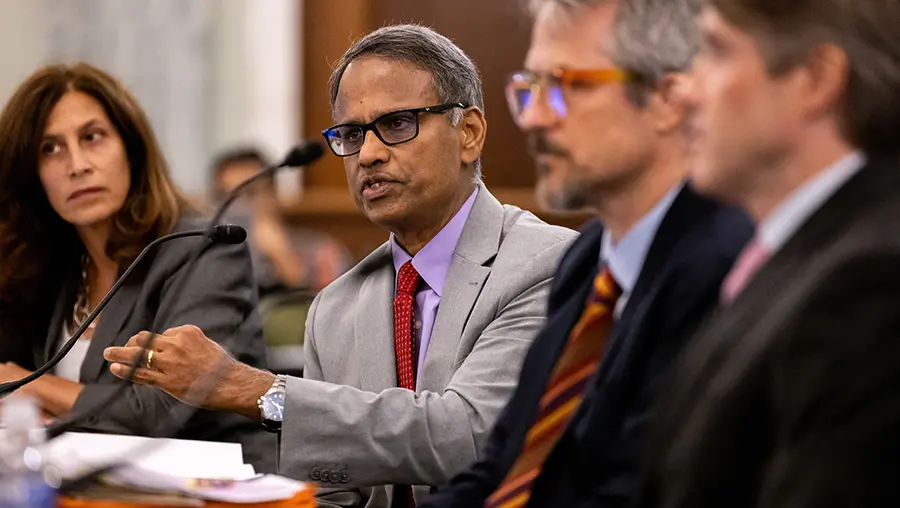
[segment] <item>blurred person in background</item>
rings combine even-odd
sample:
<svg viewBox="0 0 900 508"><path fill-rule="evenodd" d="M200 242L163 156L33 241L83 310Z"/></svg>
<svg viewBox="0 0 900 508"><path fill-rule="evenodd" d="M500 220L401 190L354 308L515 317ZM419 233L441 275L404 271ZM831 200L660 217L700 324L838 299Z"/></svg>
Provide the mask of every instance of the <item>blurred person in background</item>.
<svg viewBox="0 0 900 508"><path fill-rule="evenodd" d="M243 226L248 230L251 253L261 296L297 289L308 289L314 292L321 290L352 266L352 260L347 248L337 240L323 233L286 224L280 211L274 176L256 182L237 199L226 215L227 221ZM258 149L250 147L232 149L219 155L213 165L213 182L215 199L220 200L242 182L267 167L269 163Z"/></svg>
<svg viewBox="0 0 900 508"><path fill-rule="evenodd" d="M492 431L480 461L424 502L427 508L598 507L625 508L634 500L647 443L647 424L658 396L665 397L670 366L696 329L717 306L720 284L753 230L746 214L698 195L686 184L686 111L680 93L699 41L694 18L700 8L695 0L536 0L531 3L534 23L524 70L511 75L507 90L512 117L528 135L538 168L537 196L545 206L563 211L585 208L595 211L596 219L587 223L555 273L547 326L539 333L524 362L516 391Z"/></svg>
<svg viewBox="0 0 900 508"><path fill-rule="evenodd" d="M202 227L174 185L148 119L133 95L116 79L89 64L54 65L37 70L19 86L0 115L0 273L0 362L0 383L20 379L50 359L79 328L123 272L149 242L169 233ZM197 323L213 333L234 356L257 367L265 367L255 283L246 246L209 242L188 281L184 262L204 238L185 238L161 244L140 266L54 370L19 390L35 398L48 416L61 419L86 413L117 388L119 380L109 372L102 351L110 345L124 345L138 330L162 331L181 324ZM76 428L87 431L152 436L179 402L156 388L133 385L98 416L86 419ZM249 419L221 413L201 412L193 416L176 438L241 442L247 461L263 472L273 470L275 441Z"/></svg>
<svg viewBox="0 0 900 508"><path fill-rule="evenodd" d="M343 159L349 190L360 210L370 221L391 233L389 240L316 296L306 326L304 378L277 375L236 362L202 406L241 413L282 434L281 474L319 483L319 506L409 507L425 498L430 491L479 457L488 432L515 386L522 358L545 320L553 270L577 233L544 222L517 207L501 204L481 181L481 156L487 130L481 80L473 61L449 39L421 25L399 25L380 28L351 45L332 73L331 104L335 125L324 132L332 151ZM197 380L217 373L195 368L200 360L227 359L229 354L196 327L181 327L160 338L162 371L138 368L136 379L182 397ZM147 335L139 334L124 348L109 348L110 369L121 376Z"/></svg>
<svg viewBox="0 0 900 508"><path fill-rule="evenodd" d="M900 36L900 2L890 0L709 0L700 20L703 41L685 97L691 109L690 177L699 191L744 207L758 224L757 233L722 286L722 309L691 342L660 407L643 506L671 508L754 507L900 507L900 254Z"/></svg>

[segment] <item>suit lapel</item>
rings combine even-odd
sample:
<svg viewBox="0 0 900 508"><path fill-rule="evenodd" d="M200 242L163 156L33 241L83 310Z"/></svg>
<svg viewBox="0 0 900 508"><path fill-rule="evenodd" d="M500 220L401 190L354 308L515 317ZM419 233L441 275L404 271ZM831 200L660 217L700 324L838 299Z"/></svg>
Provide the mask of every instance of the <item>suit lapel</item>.
<svg viewBox="0 0 900 508"><path fill-rule="evenodd" d="M679 256L678 250L679 244L688 230L696 226L697 222L714 211L715 205L709 201L698 196L689 186L685 186L675 199L663 219L652 241L636 284L619 322L641 324L639 312L645 302L652 300L653 293L657 293L659 287L664 281L673 260ZM620 331L624 331L624 327L619 327Z"/></svg>
<svg viewBox="0 0 900 508"><path fill-rule="evenodd" d="M634 289L616 325L610 343L615 346L627 341L627 338L639 332L644 322L643 315L652 304L669 274L672 263L678 256L678 244L688 230L695 225L697 220L713 210L713 204L697 196L689 187L685 186L679 193L664 217L652 241ZM612 363L621 347L612 346L608 354L610 358L605 364Z"/></svg>
<svg viewBox="0 0 900 508"><path fill-rule="evenodd" d="M66 304L72 285L71 281L67 281L63 286L62 290L56 300L44 343L34 343L34 349L35 365L39 366L45 363L58 351L64 322L67 317L67 313ZM67 309L71 312L73 309Z"/></svg>
<svg viewBox="0 0 900 508"><path fill-rule="evenodd" d="M599 222L592 222L585 228L560 267L554 278L554 287L550 299L550 311L547 324L542 334L551 334L554 338L550 348L547 352L547 359L544 371L540 374L544 380L542 390L548 381L553 369L569 339L572 330L583 314L589 296L593 289L593 282L601 268L599 259L603 229Z"/></svg>
<svg viewBox="0 0 900 508"><path fill-rule="evenodd" d="M548 380L553 367L558 360L573 328L583 313L589 296L593 288L593 281L600 270L600 252L604 228L599 221L591 221L581 230L581 234L565 257L554 277L548 308L548 326L542 333L552 333L556 338L554 346L548 353L548 365L546 376ZM550 329L550 319L553 323Z"/></svg>
<svg viewBox="0 0 900 508"><path fill-rule="evenodd" d="M504 217L504 208L488 191L484 186L480 186L479 191L457 244L428 344L418 390L441 390L449 382L455 362L460 340L471 312L490 273L489 262L493 260L499 249Z"/></svg>
<svg viewBox="0 0 900 508"><path fill-rule="evenodd" d="M567 304L572 297L572 288L592 287L592 282L599 270L601 244L604 230L602 223L595 219L585 224L581 229L578 237L564 256L553 278L548 304L548 310L550 314L558 307ZM588 294L586 293L580 305L585 306Z"/></svg>
<svg viewBox="0 0 900 508"><path fill-rule="evenodd" d="M747 329L746 322L742 318L750 314L755 319L759 317L758 310L770 303L781 287L785 286L784 282L792 280L798 268L807 264L810 255L829 243L846 228L853 217L890 199L895 199L900 187L900 179L893 164L886 164L880 161L873 161L865 166L816 211L810 217L772 258L760 270L749 282L730 307L721 313L724 319L743 330Z"/></svg>
<svg viewBox="0 0 900 508"><path fill-rule="evenodd" d="M379 392L385 389L397 386L393 320L393 301L395 290L395 272L392 262L390 243L385 243L372 255L373 267L365 279L356 298L354 328L355 346L360 363L360 385L363 390Z"/></svg>
<svg viewBox="0 0 900 508"><path fill-rule="evenodd" d="M118 341L122 328L133 311L142 286L141 282L125 283L119 291L109 302L98 318L98 322L93 336L80 371L80 378L83 383L96 382L106 367L106 362L103 357L103 350L109 346L118 345L124 345L130 337L123 337Z"/></svg>
<svg viewBox="0 0 900 508"><path fill-rule="evenodd" d="M729 307L720 309L698 336L692 354L685 357L684 372L689 372L691 376L681 376L684 381L672 411L685 411L690 405L686 402L704 390L707 382L731 350L754 326L772 306L773 299L787 289L799 270L809 262L809 256L828 243L845 229L854 216L897 196L900 191L900 177L893 163L878 160L868 163L815 212L810 217L775 255L761 268Z"/></svg>
<svg viewBox="0 0 900 508"><path fill-rule="evenodd" d="M72 315L73 309L69 306L75 304L75 298L79 280L75 272L66 272L70 274L65 276L51 314L46 340L42 344L34 343L34 350L35 365L40 366L47 362L59 349L59 342L61 338L63 324L67 318Z"/></svg>
<svg viewBox="0 0 900 508"><path fill-rule="evenodd" d="M603 359L593 384L593 389L604 393L602 402L592 396L579 410L579 414L591 410L591 404L601 404L607 416L606 421L615 422L619 419L613 412L624 411L624 402L630 399L625 390L636 389L640 384L627 382L623 377L633 374L633 367L642 357L644 351L653 345L640 342L644 327L649 324L646 317L658 300L660 292L673 272L672 267L676 265L681 257L680 250L686 245L683 241L686 233L715 208L714 204L696 195L689 187L685 186L673 202L663 219L652 241L634 289L609 339ZM665 339L658 337L648 337L649 341ZM608 382L612 377L620 380L615 382Z"/></svg>
<svg viewBox="0 0 900 508"><path fill-rule="evenodd" d="M743 302L754 300L771 300L770 290L773 283L791 278L782 278L785 267L793 268L804 262L811 252L815 252L843 230L853 217L890 199L896 199L896 195L900 189L900 177L894 164L877 160L868 163L815 212L810 217L758 273L748 284L744 291L736 298L733 307L738 307Z"/></svg>

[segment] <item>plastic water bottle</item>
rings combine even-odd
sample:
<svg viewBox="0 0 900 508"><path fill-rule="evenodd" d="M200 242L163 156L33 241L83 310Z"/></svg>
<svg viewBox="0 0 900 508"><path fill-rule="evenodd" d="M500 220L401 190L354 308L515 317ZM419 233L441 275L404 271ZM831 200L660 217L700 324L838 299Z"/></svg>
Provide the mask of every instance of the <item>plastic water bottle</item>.
<svg viewBox="0 0 900 508"><path fill-rule="evenodd" d="M47 438L40 421L40 409L32 399L24 395L14 394L0 401L0 419L3 427L0 431L0 486L0 508L53 508L56 504L56 491L47 481L45 468L38 448Z"/></svg>

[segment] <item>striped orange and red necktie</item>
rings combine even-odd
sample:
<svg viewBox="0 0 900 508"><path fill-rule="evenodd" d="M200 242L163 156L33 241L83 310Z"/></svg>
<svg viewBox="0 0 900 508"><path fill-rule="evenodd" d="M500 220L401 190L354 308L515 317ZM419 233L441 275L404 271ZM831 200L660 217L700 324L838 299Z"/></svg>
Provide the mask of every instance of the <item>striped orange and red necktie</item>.
<svg viewBox="0 0 900 508"><path fill-rule="evenodd" d="M528 432L520 454L500 486L486 501L484 508L517 508L525 506L530 498L533 483L541 471L545 460L553 449L581 402L589 380L599 364L606 340L612 325L615 305L622 292L607 268L603 268L594 280L594 287L582 315L570 333L569 338L553 370L539 405L539 412Z"/></svg>

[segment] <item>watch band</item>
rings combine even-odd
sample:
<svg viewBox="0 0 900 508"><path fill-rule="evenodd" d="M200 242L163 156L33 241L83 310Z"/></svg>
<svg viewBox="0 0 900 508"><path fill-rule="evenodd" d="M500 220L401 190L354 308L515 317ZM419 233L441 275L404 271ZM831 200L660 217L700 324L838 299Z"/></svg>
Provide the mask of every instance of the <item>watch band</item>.
<svg viewBox="0 0 900 508"><path fill-rule="evenodd" d="M264 394L257 401L261 416L262 426L265 430L272 432L280 432L282 424L284 407L284 399L286 388L286 377L282 375L278 375L269 390Z"/></svg>

